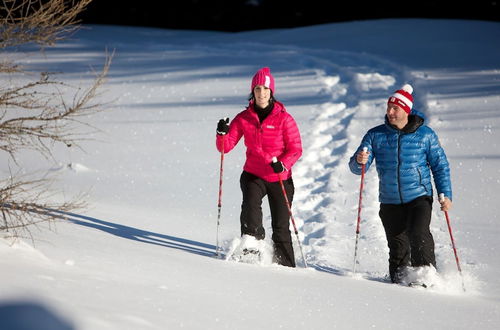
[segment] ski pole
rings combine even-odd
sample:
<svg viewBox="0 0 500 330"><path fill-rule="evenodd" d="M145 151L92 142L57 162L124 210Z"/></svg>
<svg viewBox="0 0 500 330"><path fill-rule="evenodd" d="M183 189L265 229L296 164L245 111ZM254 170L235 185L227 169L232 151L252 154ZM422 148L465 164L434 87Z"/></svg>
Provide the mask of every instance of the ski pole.
<svg viewBox="0 0 500 330"><path fill-rule="evenodd" d="M283 195L288 209L289 214L294 230L296 237L301 253L302 258L304 263L304 267L307 268L307 264L303 251L301 243L299 237L298 232L292 212L289 200L288 199L284 185L280 174L278 172L277 174ZM277 162L277 158L275 157L274 156L272 160L274 164L275 163Z"/></svg>
<svg viewBox="0 0 500 330"><path fill-rule="evenodd" d="M225 135L222 135L222 146L220 154L220 173L219 182L218 203L218 211L217 222L216 243L216 255L220 258L221 249L219 245L219 232L221 213L222 199L222 195L223 173L224 151L224 141Z"/></svg>
<svg viewBox="0 0 500 330"><path fill-rule="evenodd" d="M444 211L448 229L451 241L457 267L458 270L462 280L462 287L464 292L466 291L465 287L464 280L460 264L455 244L449 217L448 212L449 211ZM439 200L442 201L444 200L444 194L442 193L440 194L439 195Z"/></svg>
<svg viewBox="0 0 500 330"><path fill-rule="evenodd" d="M356 270L357 258L357 254L359 238L360 230L361 213L362 207L362 195L364 186L365 164L362 164L361 173L360 185L359 194L358 209L357 218L356 233L355 248L354 253L353 274L355 274ZM363 147L363 152L367 152L367 147Z"/></svg>

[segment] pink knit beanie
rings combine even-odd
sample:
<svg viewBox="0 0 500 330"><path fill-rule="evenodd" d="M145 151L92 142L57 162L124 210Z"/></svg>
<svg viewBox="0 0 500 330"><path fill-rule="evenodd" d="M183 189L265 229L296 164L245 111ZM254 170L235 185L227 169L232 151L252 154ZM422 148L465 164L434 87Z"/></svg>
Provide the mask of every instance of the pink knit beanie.
<svg viewBox="0 0 500 330"><path fill-rule="evenodd" d="M253 93L253 89L258 85L262 85L266 87L271 89L271 90L274 95L275 89L275 84L273 76L271 75L270 68L266 67L264 67L257 71L255 75L253 77L251 85L251 90Z"/></svg>

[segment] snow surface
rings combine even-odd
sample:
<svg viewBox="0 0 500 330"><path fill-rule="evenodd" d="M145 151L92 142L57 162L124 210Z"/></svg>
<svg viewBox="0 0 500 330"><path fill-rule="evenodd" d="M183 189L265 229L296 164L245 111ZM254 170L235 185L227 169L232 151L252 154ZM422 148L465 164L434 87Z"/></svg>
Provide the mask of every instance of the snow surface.
<svg viewBox="0 0 500 330"><path fill-rule="evenodd" d="M331 24L303 28L232 33L166 30L105 26L86 26L73 39L46 50L45 54L26 57L26 64L53 72L66 72L60 78L83 86L90 80L92 69L102 66L105 48L116 51L102 101L110 102L109 109L87 120L101 131L84 144L84 150L57 147L55 160L45 160L28 152L18 158L25 171L57 175L62 198L85 192L90 207L53 225L32 229L33 238L13 239L4 234L0 241L0 329L336 329L497 329L500 322L500 237L498 209L500 174L500 23L453 20L395 19ZM293 210L309 268L305 269L296 245L297 269L268 264L250 265L214 258L220 157L215 148L215 128L219 117L233 117L246 106L252 74L262 66L270 66L276 80L276 96L296 118L303 138L304 154L293 169L296 188ZM346 163L367 130L383 121L387 96L408 81L414 86L415 107L427 114L430 126L437 132L451 162L454 196L454 207L449 213L467 292L463 292L445 220L435 201L432 226L440 275L428 274L435 287L427 289L408 288L386 283L388 251L378 215L377 174L371 169L366 176L356 274L352 274L360 177L350 173ZM219 234L226 252L238 241L240 197L238 182L245 151L241 144L225 157L222 212ZM2 175L7 176L9 163L3 154ZM267 201L264 208L266 229L270 234ZM28 324L26 328L12 326L21 318Z"/></svg>

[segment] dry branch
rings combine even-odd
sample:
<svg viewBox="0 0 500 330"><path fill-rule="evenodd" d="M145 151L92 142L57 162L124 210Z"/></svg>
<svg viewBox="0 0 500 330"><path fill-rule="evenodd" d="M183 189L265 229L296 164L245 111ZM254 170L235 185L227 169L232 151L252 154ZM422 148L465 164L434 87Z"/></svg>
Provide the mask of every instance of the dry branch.
<svg viewBox="0 0 500 330"><path fill-rule="evenodd" d="M99 95L99 90L104 84L111 62L112 54L108 54L102 71L98 73L92 84L89 88L82 90L78 88L73 95L71 105L65 100L66 96L58 87L64 86L70 88L70 86L49 78L44 73L39 80L22 85L0 89L0 150L8 153L12 159L15 159L15 154L22 149L30 149L35 150L47 157L51 155L51 150L49 146L53 143L60 143L70 146L77 146L82 137L77 131L78 126L88 126L80 119L100 111L103 105L95 100ZM12 113L21 113L14 117L8 117Z"/></svg>
<svg viewBox="0 0 500 330"><path fill-rule="evenodd" d="M66 38L78 29L77 23L79 23L78 16L91 2L92 0L17 0L2 0L0 3L0 49L8 47L23 45L34 43L42 47L52 45Z"/></svg>
<svg viewBox="0 0 500 330"><path fill-rule="evenodd" d="M17 165L15 154L24 149L33 150L48 158L53 158L52 147L59 142L68 146L77 146L85 139L80 127L90 127L85 121L86 117L104 109L98 97L107 75L113 54L107 54L104 66L88 88L73 87L55 78L53 73L43 72L29 72L22 66L3 57L0 61L0 152L5 152ZM25 45L38 45L40 50L67 38L78 29L78 16L92 0L0 0L0 52L9 51L19 55ZM49 222L61 217L60 212L68 212L81 208L84 204L80 196L70 201L54 203L55 196L51 189L52 179L28 179L15 174L9 169L8 177L0 180L0 231L7 231L16 236L23 232L30 234L29 228L42 222Z"/></svg>
<svg viewBox="0 0 500 330"><path fill-rule="evenodd" d="M68 212L77 209L83 208L85 204L79 196L73 200L60 203L49 202L54 193L50 189L51 181L46 179L26 179L15 176L11 176L10 178L1 182L0 197L0 210L2 218L0 222L0 231L8 232L13 236L17 237L26 234L31 237L30 227L35 226L41 223L52 222L61 217L60 215L50 210L57 210L63 212Z"/></svg>

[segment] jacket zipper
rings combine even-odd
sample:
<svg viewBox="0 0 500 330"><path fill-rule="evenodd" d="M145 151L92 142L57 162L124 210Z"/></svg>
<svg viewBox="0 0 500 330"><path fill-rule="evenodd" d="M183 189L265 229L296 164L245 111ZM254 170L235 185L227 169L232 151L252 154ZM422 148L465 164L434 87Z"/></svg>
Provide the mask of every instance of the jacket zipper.
<svg viewBox="0 0 500 330"><path fill-rule="evenodd" d="M403 204L404 203L403 198L401 187L400 169L401 163L400 157L401 151L401 136L402 136L401 132L398 131L398 137L397 156L398 159L397 172L398 190L400 198L401 204Z"/></svg>
<svg viewBox="0 0 500 330"><path fill-rule="evenodd" d="M263 132L264 122L268 121L268 120L273 114L274 110L274 108L265 119L261 122L257 114L255 112L255 117L257 121L257 130L258 144L263 151L262 139L263 135Z"/></svg>

